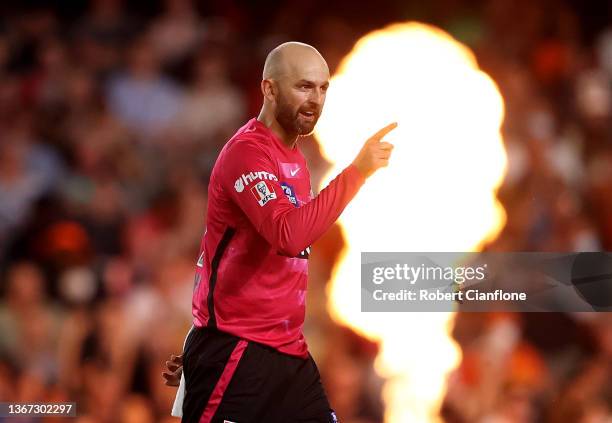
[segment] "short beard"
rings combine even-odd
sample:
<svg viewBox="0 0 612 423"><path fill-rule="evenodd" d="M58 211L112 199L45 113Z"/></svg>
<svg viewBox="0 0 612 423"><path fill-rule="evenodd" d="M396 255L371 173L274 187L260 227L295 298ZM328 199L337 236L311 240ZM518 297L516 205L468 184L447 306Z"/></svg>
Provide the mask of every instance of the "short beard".
<svg viewBox="0 0 612 423"><path fill-rule="evenodd" d="M286 133L290 135L303 136L309 136L314 130L314 128L318 119L316 119L310 124L301 124L299 120L299 110L293 111L289 105L285 101L283 96L279 93L277 100L277 107L276 120Z"/></svg>

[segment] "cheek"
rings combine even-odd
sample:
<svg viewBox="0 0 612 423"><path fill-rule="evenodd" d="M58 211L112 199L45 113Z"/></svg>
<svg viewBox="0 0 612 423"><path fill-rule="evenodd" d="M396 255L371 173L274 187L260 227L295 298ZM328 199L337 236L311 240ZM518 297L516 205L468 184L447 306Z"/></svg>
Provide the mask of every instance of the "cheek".
<svg viewBox="0 0 612 423"><path fill-rule="evenodd" d="M303 106L304 104L308 102L308 93L299 91L298 92L294 92L289 100L292 108L296 110Z"/></svg>
<svg viewBox="0 0 612 423"><path fill-rule="evenodd" d="M277 100L277 105L281 108L285 110L296 110L297 107L299 107L295 105L300 103L296 100L295 95L291 94L281 95Z"/></svg>

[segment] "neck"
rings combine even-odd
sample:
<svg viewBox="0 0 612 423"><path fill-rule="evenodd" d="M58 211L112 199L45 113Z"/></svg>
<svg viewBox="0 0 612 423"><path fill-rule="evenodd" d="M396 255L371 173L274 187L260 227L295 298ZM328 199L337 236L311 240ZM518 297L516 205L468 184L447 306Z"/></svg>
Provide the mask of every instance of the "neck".
<svg viewBox="0 0 612 423"><path fill-rule="evenodd" d="M297 142L298 136L294 134L290 134L286 132L278 122L272 113L266 105L264 105L261 110L257 120L263 123L267 127L276 135L280 138L283 143L289 148L294 148Z"/></svg>

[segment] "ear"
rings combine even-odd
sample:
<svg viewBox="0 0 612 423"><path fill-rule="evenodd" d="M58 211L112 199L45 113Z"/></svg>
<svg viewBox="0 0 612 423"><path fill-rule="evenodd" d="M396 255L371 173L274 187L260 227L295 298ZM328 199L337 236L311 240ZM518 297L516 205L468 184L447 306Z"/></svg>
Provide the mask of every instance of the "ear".
<svg viewBox="0 0 612 423"><path fill-rule="evenodd" d="M265 99L272 102L275 100L276 88L272 80L265 79L261 81L261 90L263 95Z"/></svg>

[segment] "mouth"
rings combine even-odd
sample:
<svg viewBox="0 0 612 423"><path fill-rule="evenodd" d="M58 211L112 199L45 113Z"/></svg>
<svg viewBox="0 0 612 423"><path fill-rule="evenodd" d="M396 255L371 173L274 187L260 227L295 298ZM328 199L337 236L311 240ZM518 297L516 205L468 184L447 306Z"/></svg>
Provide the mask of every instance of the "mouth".
<svg viewBox="0 0 612 423"><path fill-rule="evenodd" d="M314 111L300 111L299 114L302 118L308 121L314 121L317 117L317 113Z"/></svg>

